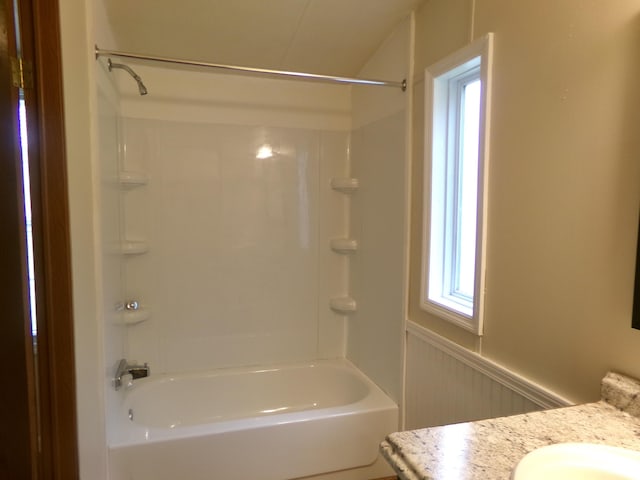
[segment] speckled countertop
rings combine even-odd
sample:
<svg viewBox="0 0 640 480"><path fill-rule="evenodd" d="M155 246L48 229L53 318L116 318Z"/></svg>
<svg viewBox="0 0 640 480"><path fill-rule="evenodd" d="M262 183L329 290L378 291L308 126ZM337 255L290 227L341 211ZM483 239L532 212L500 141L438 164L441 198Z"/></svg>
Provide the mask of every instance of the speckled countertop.
<svg viewBox="0 0 640 480"><path fill-rule="evenodd" d="M613 445L640 451L640 381L610 372L602 381L602 400L598 402L507 417L394 433L381 444L381 452L403 480L508 480L515 466L527 453L545 445L567 442L581 442Z"/></svg>

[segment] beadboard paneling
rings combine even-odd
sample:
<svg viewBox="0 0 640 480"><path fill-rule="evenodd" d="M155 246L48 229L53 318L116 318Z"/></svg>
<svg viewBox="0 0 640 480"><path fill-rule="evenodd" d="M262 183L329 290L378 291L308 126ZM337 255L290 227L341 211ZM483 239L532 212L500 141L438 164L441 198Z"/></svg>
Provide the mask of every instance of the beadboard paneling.
<svg viewBox="0 0 640 480"><path fill-rule="evenodd" d="M406 430L518 414L542 409L570 405L568 401L504 369L474 353L468 351L436 335L417 325L410 323L407 333L406 412Z"/></svg>

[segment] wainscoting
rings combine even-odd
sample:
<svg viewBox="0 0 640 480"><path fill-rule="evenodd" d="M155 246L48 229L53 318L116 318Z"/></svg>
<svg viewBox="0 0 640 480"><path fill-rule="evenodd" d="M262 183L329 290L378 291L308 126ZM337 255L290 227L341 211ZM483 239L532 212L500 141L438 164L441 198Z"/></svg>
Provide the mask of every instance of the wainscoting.
<svg viewBox="0 0 640 480"><path fill-rule="evenodd" d="M406 380L405 429L412 429L498 417L571 405L568 401L482 357L412 322L407 323L407 363Z"/></svg>

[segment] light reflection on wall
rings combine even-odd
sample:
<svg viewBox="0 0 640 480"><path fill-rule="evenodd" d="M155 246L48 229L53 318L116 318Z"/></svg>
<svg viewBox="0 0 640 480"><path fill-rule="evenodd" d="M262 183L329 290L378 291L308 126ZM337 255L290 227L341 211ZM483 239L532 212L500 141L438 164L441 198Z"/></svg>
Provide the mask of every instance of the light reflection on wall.
<svg viewBox="0 0 640 480"><path fill-rule="evenodd" d="M256 154L256 158L259 159L265 159L273 157L274 153L272 148L269 144L265 144L260 147L259 148Z"/></svg>

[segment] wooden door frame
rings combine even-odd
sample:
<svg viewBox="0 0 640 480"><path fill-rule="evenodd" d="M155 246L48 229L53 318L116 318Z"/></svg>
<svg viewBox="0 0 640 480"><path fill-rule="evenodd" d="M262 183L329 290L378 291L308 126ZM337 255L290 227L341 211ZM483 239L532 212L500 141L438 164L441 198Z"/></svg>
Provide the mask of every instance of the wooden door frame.
<svg viewBox="0 0 640 480"><path fill-rule="evenodd" d="M39 378L42 448L48 452L50 458L44 458L46 471L42 478L73 480L79 478L77 433L73 311L72 294L70 232L63 97L62 57L60 39L59 0L19 0L20 4L29 3L33 5L33 58L38 114L39 163L34 168L38 173L40 200L39 206L41 233L41 278L42 290L41 302L45 313L43 338L38 334L39 348Z"/></svg>
<svg viewBox="0 0 640 480"><path fill-rule="evenodd" d="M17 407L20 400L27 403L11 420L11 412L1 414L24 432L29 432L29 439L10 444L10 436L2 437L1 452L9 458L7 469L12 478L74 480L79 478L77 434L70 239L63 100L59 9L58 0L17 0L19 10L22 57L33 64L33 88L25 88L25 101L27 105L35 261L36 297L38 327L36 360L34 365L31 344L26 283L24 218L19 218L23 200L19 164L15 149L3 148L3 169L15 177L15 186L8 196L11 200L8 208L0 210L7 232L6 237L12 241L12 249L0 253L0 258L13 268L0 273L0 284L12 289L2 297L10 307L10 315L4 316L4 328L23 332L19 350L1 353L0 362L7 362L8 367L0 365L0 372L4 373L17 365L16 373L3 380L5 387L20 390L14 399L8 399L9 407ZM2 122L15 124L16 88L13 97L13 122L10 110L2 109ZM4 14L12 11L12 0L1 0ZM8 55L15 56L15 42L11 39L8 44ZM6 74L7 66L4 58L0 63L0 73ZM29 428L20 427L17 422L29 422ZM16 125L12 125L14 140L17 133ZM0 84L5 88L7 75Z"/></svg>

